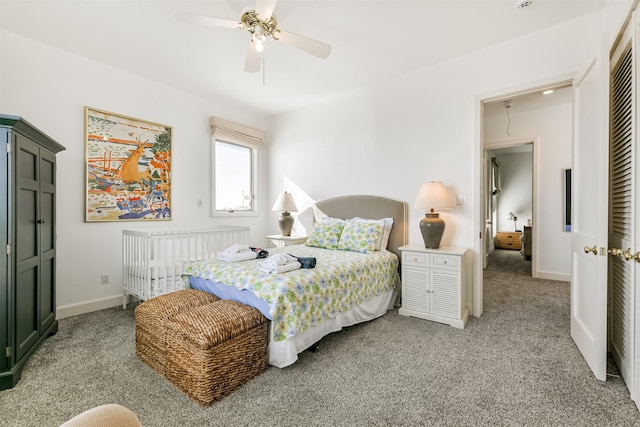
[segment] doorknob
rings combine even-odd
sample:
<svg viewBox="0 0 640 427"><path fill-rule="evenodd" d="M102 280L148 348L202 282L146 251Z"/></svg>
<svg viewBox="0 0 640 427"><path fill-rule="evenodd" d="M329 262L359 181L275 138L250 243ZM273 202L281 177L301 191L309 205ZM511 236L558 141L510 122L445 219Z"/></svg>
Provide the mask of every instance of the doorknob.
<svg viewBox="0 0 640 427"><path fill-rule="evenodd" d="M635 253L635 254L632 253L630 248L629 248L625 251L624 251L622 255L624 256L625 260L629 261L634 259L638 262L640 262L640 251Z"/></svg>
<svg viewBox="0 0 640 427"><path fill-rule="evenodd" d="M584 252L588 254L588 253L593 252L594 255L597 255L598 253L598 246L596 245L595 244L592 248L588 246L585 246L584 248Z"/></svg>
<svg viewBox="0 0 640 427"><path fill-rule="evenodd" d="M619 256L623 254L623 253L622 249L618 248L611 248L613 249L608 249L607 252L608 253L614 256Z"/></svg>
<svg viewBox="0 0 640 427"><path fill-rule="evenodd" d="M607 252L608 253L614 256L618 256L622 257L627 261L634 259L638 262L640 262L640 251L635 254L631 253L631 247L624 251L622 249L618 248L611 248L613 249L608 249Z"/></svg>

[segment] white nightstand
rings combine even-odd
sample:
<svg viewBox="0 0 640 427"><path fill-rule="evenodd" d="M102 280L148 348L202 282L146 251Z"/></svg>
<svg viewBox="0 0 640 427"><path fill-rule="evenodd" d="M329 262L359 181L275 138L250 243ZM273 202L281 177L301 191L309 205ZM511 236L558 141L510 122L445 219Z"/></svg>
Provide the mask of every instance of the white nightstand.
<svg viewBox="0 0 640 427"><path fill-rule="evenodd" d="M442 247L435 249L426 249L421 245L407 245L399 248L402 252L402 306L399 310L399 314L443 323L460 328L464 328L469 313L467 303L467 294L468 290L466 260L467 248Z"/></svg>
<svg viewBox="0 0 640 427"><path fill-rule="evenodd" d="M271 235L264 236L269 240L270 244L271 244L278 248L288 246L302 244L306 242L308 236L293 236Z"/></svg>

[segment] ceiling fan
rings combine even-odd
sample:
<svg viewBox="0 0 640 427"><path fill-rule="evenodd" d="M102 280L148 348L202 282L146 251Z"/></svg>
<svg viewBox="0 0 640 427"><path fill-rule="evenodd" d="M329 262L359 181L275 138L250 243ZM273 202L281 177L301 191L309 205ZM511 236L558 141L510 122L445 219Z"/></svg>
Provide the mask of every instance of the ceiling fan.
<svg viewBox="0 0 640 427"><path fill-rule="evenodd" d="M174 12L175 19L183 22L207 25L226 28L241 29L247 30L251 35L250 42L245 63L244 72L256 72L260 70L265 40L269 37L278 42L286 44L322 59L327 58L331 51L331 46L326 43L279 29L277 19L273 14L277 0L256 0L255 9L245 9L238 21L179 11Z"/></svg>

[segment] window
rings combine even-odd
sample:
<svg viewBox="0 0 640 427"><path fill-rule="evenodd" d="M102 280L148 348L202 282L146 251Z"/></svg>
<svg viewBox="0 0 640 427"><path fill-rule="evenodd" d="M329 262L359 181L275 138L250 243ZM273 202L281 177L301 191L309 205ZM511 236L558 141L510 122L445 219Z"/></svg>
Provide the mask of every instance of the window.
<svg viewBox="0 0 640 427"><path fill-rule="evenodd" d="M215 140L214 167L214 209L216 213L227 213L231 214L237 211L250 212L255 211L254 194L254 149L236 144Z"/></svg>
<svg viewBox="0 0 640 427"><path fill-rule="evenodd" d="M211 117L210 122L213 139L213 146L212 150L213 158L212 187L213 191L212 206L213 216L255 216L258 212L259 199L257 194L258 160L259 152L263 146L265 135L263 131L232 122L216 117Z"/></svg>

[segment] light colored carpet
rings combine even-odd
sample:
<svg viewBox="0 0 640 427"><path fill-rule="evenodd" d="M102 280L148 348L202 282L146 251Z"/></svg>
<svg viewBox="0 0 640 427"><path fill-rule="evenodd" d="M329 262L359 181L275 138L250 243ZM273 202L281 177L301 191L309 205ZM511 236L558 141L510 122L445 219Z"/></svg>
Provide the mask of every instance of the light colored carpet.
<svg viewBox="0 0 640 427"><path fill-rule="evenodd" d="M604 383L595 380L569 335L569 283L535 279L493 268L485 272L485 314L479 318L471 318L464 330L423 320L399 316L396 309L377 320L345 329L322 340L317 353L304 352L295 364L285 369L271 368L222 401L207 409L202 409L134 356L134 320L132 307L126 310L115 308L61 320L59 334L48 338L28 363L17 387L0 392L0 426L56 426L81 411L105 403L119 403L133 410L145 426L201 426L208 425L241 426L403 426L407 425L590 426L640 426L640 416L622 380L614 377Z"/></svg>

